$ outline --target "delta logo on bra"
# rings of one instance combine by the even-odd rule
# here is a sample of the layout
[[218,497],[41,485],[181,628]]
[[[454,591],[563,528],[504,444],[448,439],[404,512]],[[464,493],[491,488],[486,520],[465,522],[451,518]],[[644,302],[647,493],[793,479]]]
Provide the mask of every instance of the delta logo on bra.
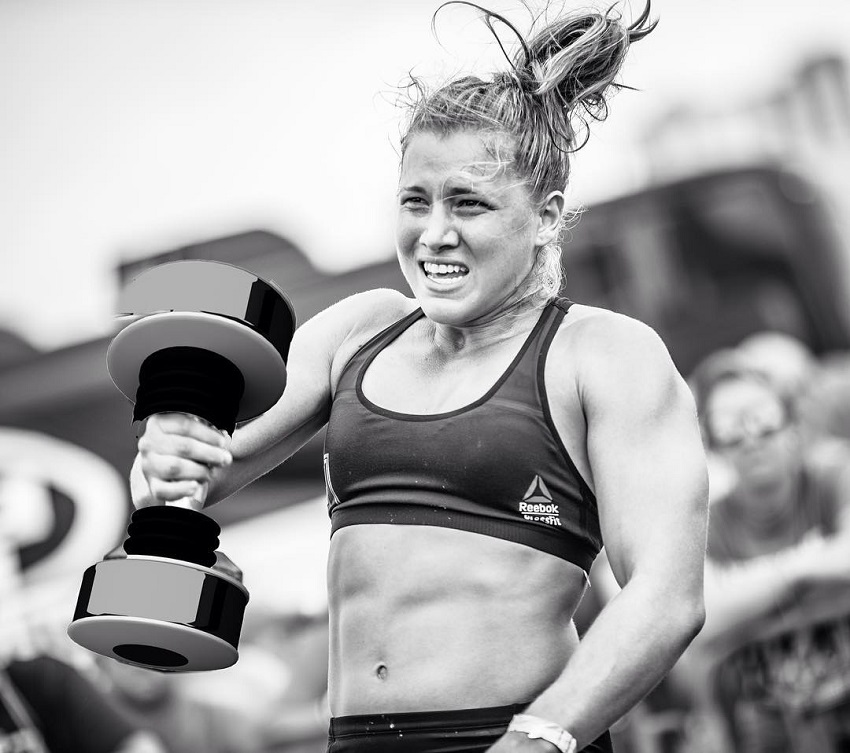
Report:
[[543,523],[554,526],[562,526],[559,507],[553,500],[552,496],[543,480],[539,475],[535,476],[518,507],[518,510],[526,521]]

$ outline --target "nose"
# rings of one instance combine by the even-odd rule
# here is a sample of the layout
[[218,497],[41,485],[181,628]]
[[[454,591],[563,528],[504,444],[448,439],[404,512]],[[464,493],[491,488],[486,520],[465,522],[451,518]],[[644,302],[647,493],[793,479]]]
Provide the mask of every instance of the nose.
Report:
[[456,220],[446,208],[443,202],[437,202],[432,206],[420,236],[420,244],[432,251],[437,251],[458,246],[459,241],[459,234],[456,224]]

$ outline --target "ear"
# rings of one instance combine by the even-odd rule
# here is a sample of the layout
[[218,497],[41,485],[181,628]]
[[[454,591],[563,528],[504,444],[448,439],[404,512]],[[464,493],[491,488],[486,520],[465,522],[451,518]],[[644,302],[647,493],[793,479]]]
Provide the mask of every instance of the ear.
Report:
[[560,229],[565,209],[565,199],[562,191],[553,191],[547,196],[538,213],[539,221],[536,239],[536,246],[541,247],[547,245],[555,240]]

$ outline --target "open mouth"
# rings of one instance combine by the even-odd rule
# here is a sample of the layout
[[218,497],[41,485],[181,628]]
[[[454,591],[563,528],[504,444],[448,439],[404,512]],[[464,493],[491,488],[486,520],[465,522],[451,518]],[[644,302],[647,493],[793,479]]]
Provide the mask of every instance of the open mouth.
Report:
[[448,282],[460,280],[469,273],[469,269],[465,265],[456,263],[445,263],[421,262],[420,265],[426,276],[431,280],[439,282]]

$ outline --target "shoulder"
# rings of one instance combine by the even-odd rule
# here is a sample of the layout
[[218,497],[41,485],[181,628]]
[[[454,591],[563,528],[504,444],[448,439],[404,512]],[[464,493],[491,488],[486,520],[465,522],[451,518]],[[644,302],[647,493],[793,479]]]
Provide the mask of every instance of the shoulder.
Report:
[[358,330],[368,330],[388,325],[416,309],[417,305],[415,300],[408,298],[397,290],[380,288],[357,293],[340,300],[315,315],[301,326],[295,335],[303,331],[313,334],[317,330],[331,330],[347,335]]
[[803,459],[803,467],[810,475],[820,478],[830,478],[844,474],[850,470],[850,442],[842,438],[826,436],[818,438],[814,441],[807,444],[804,450]]
[[364,334],[371,336],[418,309],[418,302],[393,289],[374,289],[348,297],[335,305],[339,308],[336,313],[348,320],[350,324],[349,335],[360,336]]
[[810,504],[821,503],[835,508],[850,504],[850,443],[843,438],[823,437],[807,444],[804,451],[802,468],[809,488]]
[[316,368],[328,369],[332,392],[345,366],[356,352],[375,335],[417,309],[417,302],[392,289],[374,289],[349,296],[327,308],[308,321],[297,331],[291,346],[296,358],[314,373]]
[[556,357],[570,363],[580,394],[587,396],[614,391],[631,395],[637,391],[647,395],[653,393],[668,393],[671,389],[684,396],[688,389],[676,368],[664,342],[652,327],[634,318],[601,308],[574,304],[561,324],[552,346]]
[[293,351],[297,353],[321,350],[330,360],[348,342],[362,340],[364,335],[371,336],[417,308],[415,301],[392,289],[374,289],[349,296],[335,303],[313,316],[296,330],[292,345]]
[[631,358],[659,358],[669,362],[669,354],[661,338],[650,326],[639,320],[606,309],[573,303],[561,325],[558,335],[562,347],[569,346],[575,354],[587,359],[589,363],[621,361]]
[[380,332],[419,308],[416,300],[408,298],[398,291],[390,289],[375,289],[357,294],[341,301],[332,308],[334,317],[338,322],[344,322],[344,335],[340,343],[340,355],[346,360],[370,339]]

